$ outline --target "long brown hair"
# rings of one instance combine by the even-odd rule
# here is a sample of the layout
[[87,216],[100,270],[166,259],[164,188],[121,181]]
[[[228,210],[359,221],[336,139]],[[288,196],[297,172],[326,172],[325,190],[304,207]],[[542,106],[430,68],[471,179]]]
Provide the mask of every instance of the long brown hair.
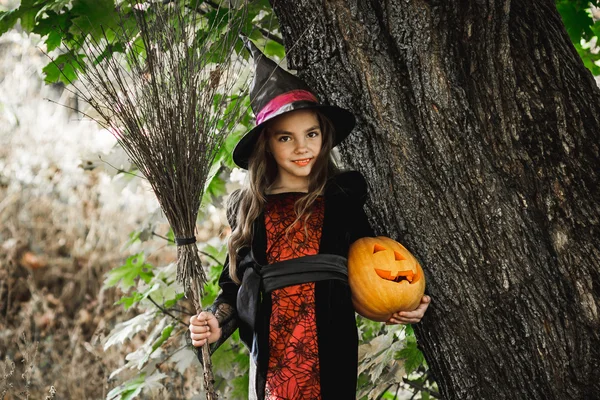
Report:
[[[229,273],[234,282],[240,284],[240,278],[237,274],[237,250],[252,244],[252,227],[253,223],[263,210],[266,202],[265,192],[277,177],[278,167],[274,158],[268,151],[269,128],[268,123],[261,133],[249,160],[248,171],[245,184],[235,196],[230,197],[228,208],[237,213],[234,217],[236,222],[228,241]],[[328,178],[340,172],[332,158],[331,153],[335,133],[333,125],[330,120],[317,110],[315,110],[319,123],[323,140],[321,148],[308,178],[309,182],[308,193],[297,200],[294,206],[296,217],[295,221],[286,230],[286,234],[301,218],[306,233],[307,226],[306,222],[311,214],[311,207],[319,195],[324,193],[325,186]]]

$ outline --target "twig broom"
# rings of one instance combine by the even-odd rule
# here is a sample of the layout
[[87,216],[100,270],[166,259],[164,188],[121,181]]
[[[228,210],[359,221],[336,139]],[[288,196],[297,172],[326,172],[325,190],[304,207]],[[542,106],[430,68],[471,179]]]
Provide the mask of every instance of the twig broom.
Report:
[[[196,7],[200,2],[136,2],[126,14],[122,14],[118,29],[103,31],[100,38],[89,35],[79,47],[87,50],[86,54],[72,54],[72,68],[78,71],[79,82],[73,82],[74,92],[92,107],[97,115],[84,114],[97,122],[113,134],[139,170],[148,180],[175,235],[177,247],[177,278],[199,313],[202,309],[201,298],[206,277],[195,241],[195,227],[200,204],[211,166],[228,133],[235,125],[243,110],[241,101],[231,101],[245,96],[247,82],[238,80],[245,62],[236,56],[235,47],[245,19],[245,4],[237,9],[218,9],[210,25]],[[207,345],[201,348],[204,371],[204,381],[207,399],[216,399],[209,349]]]

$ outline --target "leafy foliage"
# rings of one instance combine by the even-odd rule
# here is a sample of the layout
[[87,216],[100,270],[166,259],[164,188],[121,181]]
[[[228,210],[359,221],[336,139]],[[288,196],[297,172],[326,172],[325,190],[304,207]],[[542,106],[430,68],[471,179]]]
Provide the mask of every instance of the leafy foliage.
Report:
[[125,291],[134,285],[135,281],[138,277],[147,283],[149,282],[153,276],[152,270],[152,265],[145,263],[145,256],[142,252],[128,257],[125,264],[110,271],[103,285],[108,288],[112,287],[120,283],[120,288]]
[[589,41],[594,35],[591,28],[594,24],[589,8],[591,4],[595,6],[599,5],[597,0],[557,0],[556,3],[557,8],[562,18],[568,33],[574,43],[582,38]]
[[143,392],[141,390],[161,387],[160,380],[164,378],[167,375],[157,372],[147,377],[145,372],[127,381],[110,391],[107,396],[107,400],[129,400],[135,398]]
[[398,352],[397,356],[404,360],[404,367],[407,374],[409,374],[415,371],[420,367],[425,364],[425,361],[423,355],[417,346],[417,341],[411,326],[407,330],[406,344],[403,349]]
[[590,7],[597,7],[600,3],[598,0],[557,0],[556,5],[565,25],[567,31],[575,48],[582,59],[586,67],[591,71],[594,76],[600,75],[600,67],[597,63],[600,58],[600,53],[589,44],[597,41],[600,33],[600,26],[594,18]]
[[[357,398],[362,400],[380,398],[396,399],[398,390],[411,391],[416,395],[420,393],[421,398],[426,398],[431,393],[437,394],[437,388],[434,381],[427,379],[427,367],[423,355],[417,347],[417,341],[411,326],[387,326],[378,322],[374,322],[358,316],[357,323],[360,335],[359,346],[359,373]],[[418,386],[411,386],[418,382]]]
[[[131,257],[132,261],[109,272],[104,287],[118,283],[117,279],[124,276],[135,279],[135,286],[126,286],[131,291],[118,302],[128,308],[134,307],[139,314],[129,320],[117,324],[106,338],[104,345],[105,349],[121,344],[137,335],[144,335],[144,343],[126,356],[127,364],[112,372],[111,378],[123,374],[131,377],[131,372],[140,371],[109,394],[108,399],[121,399],[138,397],[146,390],[154,389],[166,375],[159,373],[158,364],[169,362],[181,373],[192,365],[198,366],[195,351],[187,341],[188,337],[187,325],[180,319],[192,311],[186,311],[183,301],[183,288],[176,282],[176,269],[174,264],[159,267],[151,266],[141,260],[145,258],[139,254]],[[228,391],[236,394],[233,398],[247,398],[247,389],[248,355],[236,332],[213,356],[213,369],[217,387],[226,387]],[[216,298],[219,289],[216,283],[225,253],[224,246],[216,247],[205,244],[200,244],[202,252],[211,256],[205,260],[209,270],[209,282],[205,289],[205,301]],[[142,264],[154,272],[145,276],[139,273]],[[148,385],[148,381],[140,378],[146,375],[152,376],[154,380],[152,385]]]

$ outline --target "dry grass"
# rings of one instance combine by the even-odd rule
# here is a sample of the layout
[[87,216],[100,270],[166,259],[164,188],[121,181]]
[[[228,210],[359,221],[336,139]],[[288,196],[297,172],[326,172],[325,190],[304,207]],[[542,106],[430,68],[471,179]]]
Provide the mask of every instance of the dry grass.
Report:
[[[73,212],[72,206],[64,205],[62,210],[51,200],[51,195],[40,198],[31,198],[29,190],[23,190],[20,196],[8,195],[6,188],[1,188],[0,197],[11,201],[4,205],[0,218],[2,245],[0,268],[2,276],[0,288],[0,322],[2,333],[0,340],[0,355],[7,363],[14,362],[17,370],[7,381],[14,385],[11,391],[13,398],[42,398],[49,393],[50,386],[54,386],[62,398],[102,398],[106,391],[106,377],[121,361],[121,356],[116,351],[105,353],[99,358],[101,336],[120,316],[120,310],[112,306],[117,297],[115,292],[100,292],[103,273],[120,261],[123,255],[118,252],[73,252],[73,245],[79,236],[65,232],[53,217],[68,212]],[[84,231],[90,228],[92,220],[81,218],[78,228]],[[98,382],[98,385],[86,385],[81,382]],[[20,378],[27,371],[27,379]],[[85,205],[79,210],[84,213]]]

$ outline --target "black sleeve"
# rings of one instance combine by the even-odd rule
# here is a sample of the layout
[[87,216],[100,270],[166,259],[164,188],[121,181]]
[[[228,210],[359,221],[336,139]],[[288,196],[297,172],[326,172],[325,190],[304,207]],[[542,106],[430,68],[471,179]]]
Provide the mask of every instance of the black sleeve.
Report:
[[350,189],[348,192],[350,200],[349,203],[349,207],[351,207],[350,214],[352,221],[350,232],[350,244],[361,237],[374,237],[375,235],[364,209],[364,205],[368,197],[368,187],[364,177],[359,171],[349,171],[344,174],[346,174]]
[[[211,345],[211,355],[238,327],[238,323],[236,306],[237,294],[240,286],[231,279],[229,272],[229,256],[227,254],[219,280],[219,285],[221,290],[214,302],[208,309],[215,315],[219,322],[222,332],[220,339]],[[237,213],[239,202],[240,188],[231,194],[227,203],[227,216],[228,222],[233,231],[236,226]]]
[[352,243],[358,239],[364,237],[374,237],[375,235],[374,231],[371,226],[363,206],[356,206],[352,217],[354,221],[353,228],[350,234],[350,243]]

